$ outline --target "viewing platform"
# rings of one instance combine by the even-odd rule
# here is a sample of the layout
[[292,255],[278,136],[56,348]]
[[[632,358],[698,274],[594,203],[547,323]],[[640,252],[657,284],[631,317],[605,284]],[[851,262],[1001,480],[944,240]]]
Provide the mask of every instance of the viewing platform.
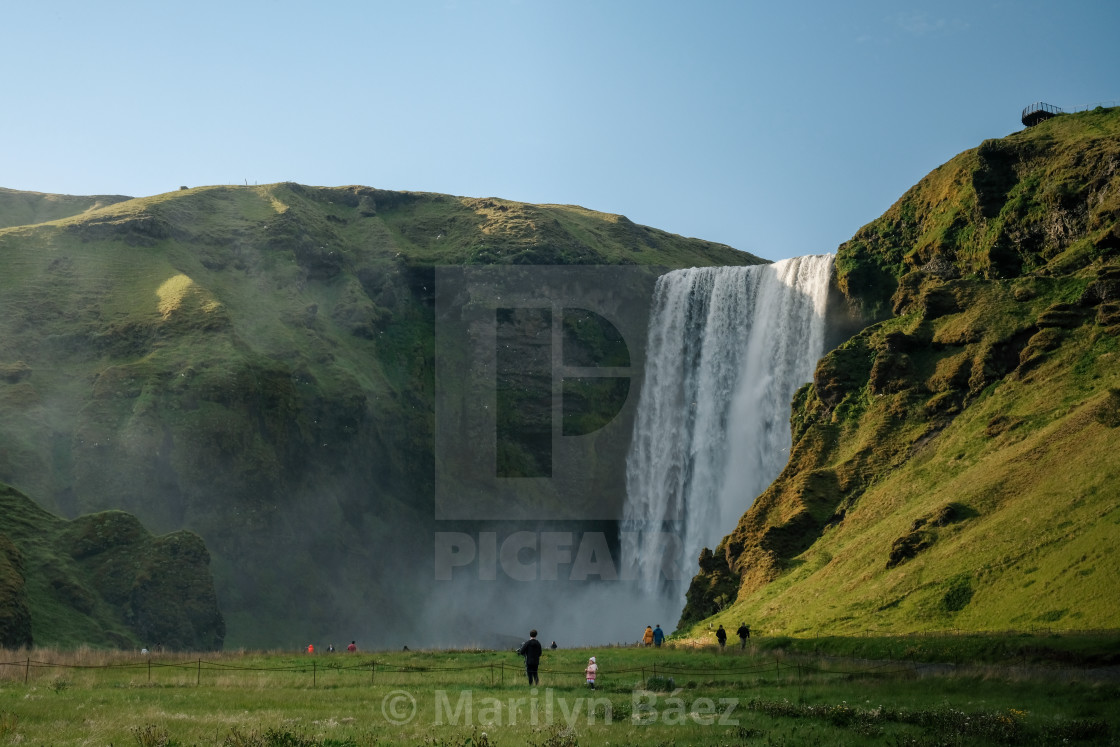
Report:
[[1027,127],[1031,127],[1064,112],[1061,108],[1042,102],[1037,102],[1027,107],[1022,110],[1021,120],[1023,125]]

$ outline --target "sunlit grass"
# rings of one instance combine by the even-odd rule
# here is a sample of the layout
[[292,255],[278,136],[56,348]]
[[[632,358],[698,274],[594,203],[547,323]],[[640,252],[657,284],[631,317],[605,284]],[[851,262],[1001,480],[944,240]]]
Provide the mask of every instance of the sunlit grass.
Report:
[[[1117,684],[1096,682],[1090,675],[1055,678],[1053,670],[1015,671],[993,666],[961,673],[924,667],[898,656],[886,665],[856,659],[800,655],[762,638],[746,651],[696,648],[561,650],[547,652],[542,662],[540,687],[528,688],[516,655],[498,651],[427,651],[309,656],[279,652],[161,655],[147,657],[121,651],[5,651],[0,668],[0,744],[236,744],[333,745],[412,744],[422,745],[627,744],[876,744],[887,738],[967,744],[1045,743],[1055,736],[1085,742],[1111,736],[1120,716]],[[598,690],[590,692],[582,681],[582,666],[592,652],[602,665]],[[1093,646],[1108,647],[1110,638],[1096,638]],[[829,644],[839,651],[844,639]]]

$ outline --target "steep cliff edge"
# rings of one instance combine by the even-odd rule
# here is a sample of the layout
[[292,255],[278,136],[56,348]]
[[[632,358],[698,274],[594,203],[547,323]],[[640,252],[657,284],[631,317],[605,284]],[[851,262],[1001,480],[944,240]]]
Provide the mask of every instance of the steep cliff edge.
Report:
[[837,280],[852,309],[872,324],[820,360],[813,382],[797,392],[792,413],[793,442],[788,465],[702,565],[688,593],[681,627],[712,615],[724,622],[747,620],[764,630],[785,633],[1027,628],[1040,625],[1068,628],[1116,627],[1120,620],[1114,604],[1120,558],[1111,539],[1120,520],[1120,462],[1115,457],[1120,379],[1120,108],[1060,117],[961,154],[924,178],[883,215],[838,249]]

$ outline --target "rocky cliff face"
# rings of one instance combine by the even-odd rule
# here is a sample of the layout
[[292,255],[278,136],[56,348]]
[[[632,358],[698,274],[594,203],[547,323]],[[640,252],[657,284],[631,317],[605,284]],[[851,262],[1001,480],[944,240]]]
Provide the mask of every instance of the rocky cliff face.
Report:
[[[1114,590],[1119,560],[1105,537],[1118,511],[1117,465],[1108,455],[1114,444],[1120,344],[1120,110],[1111,109],[1061,117],[962,154],[928,175],[883,215],[838,249],[837,281],[853,313],[872,323],[820,360],[814,379],[792,402],[793,441],[788,466],[702,566],[692,585],[681,625],[718,613],[749,617],[764,627],[784,632],[906,630],[952,627],[1113,626],[1120,620],[1099,595],[1102,582]],[[738,589],[738,604],[719,594],[730,585]]]
[[107,645],[125,647],[161,647],[173,650],[213,650],[222,648],[225,630],[209,568],[210,558],[200,537],[190,532],[179,531],[157,537],[150,534],[135,517],[120,511],[107,511],[66,521],[39,508],[30,499],[10,487],[0,485],[0,646],[59,645]]

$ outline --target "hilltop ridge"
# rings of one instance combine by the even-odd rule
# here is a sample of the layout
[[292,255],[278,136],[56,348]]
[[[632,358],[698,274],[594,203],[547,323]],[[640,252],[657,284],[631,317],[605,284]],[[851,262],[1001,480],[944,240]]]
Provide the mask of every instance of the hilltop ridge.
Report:
[[0,187],[0,229],[16,226],[36,224],[75,216],[133,198],[122,195],[108,195],[80,196],[20,191]]

